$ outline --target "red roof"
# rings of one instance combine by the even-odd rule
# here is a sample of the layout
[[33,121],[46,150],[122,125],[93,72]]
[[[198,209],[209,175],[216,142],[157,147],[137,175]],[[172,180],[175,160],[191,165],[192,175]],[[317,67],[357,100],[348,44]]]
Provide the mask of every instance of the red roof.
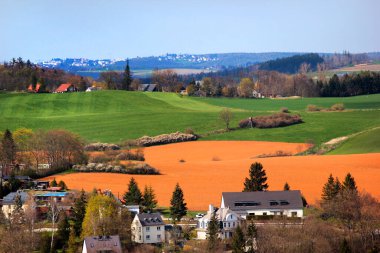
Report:
[[38,92],[40,88],[41,84],[39,83],[37,83],[35,88],[33,91],[33,86],[31,83],[28,87],[28,91],[31,92]]
[[56,90],[56,92],[67,92],[68,88],[73,85],[69,83],[64,83],[66,84],[61,84]]

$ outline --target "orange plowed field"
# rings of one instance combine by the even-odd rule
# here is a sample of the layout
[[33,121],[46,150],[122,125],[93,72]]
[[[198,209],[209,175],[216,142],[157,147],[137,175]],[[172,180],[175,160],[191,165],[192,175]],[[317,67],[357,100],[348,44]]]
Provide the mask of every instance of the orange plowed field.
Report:
[[[360,190],[365,190],[380,199],[380,153],[352,155],[322,156],[298,156],[263,158],[255,158],[256,155],[273,153],[279,150],[295,153],[302,151],[307,147],[303,144],[244,141],[198,141],[145,148],[145,156],[148,163],[161,171],[162,175],[134,175],[142,190],[145,184],[152,185],[156,193],[160,206],[169,206],[171,195],[176,183],[179,182],[184,191],[185,199],[190,210],[206,210],[210,203],[219,205],[222,191],[242,191],[244,179],[248,174],[250,164],[257,161],[262,163],[268,177],[269,190],[281,190],[286,180],[290,185],[292,189],[300,189],[310,204],[320,198],[321,190],[330,173],[343,179],[347,172],[351,172],[355,178]],[[111,189],[114,194],[121,197],[132,175],[105,173],[74,173],[60,176],[55,176],[57,180],[64,180],[70,188],[79,189],[83,188],[89,192],[95,187],[103,189]],[[180,162],[181,158],[185,162]]]

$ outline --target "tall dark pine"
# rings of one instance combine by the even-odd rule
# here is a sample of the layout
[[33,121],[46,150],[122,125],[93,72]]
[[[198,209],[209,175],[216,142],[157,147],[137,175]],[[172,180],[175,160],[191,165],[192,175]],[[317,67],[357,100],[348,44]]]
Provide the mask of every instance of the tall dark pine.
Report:
[[74,206],[73,214],[72,218],[74,223],[73,228],[76,235],[78,236],[81,234],[82,230],[82,224],[85,216],[87,203],[86,196],[86,195],[83,189],[82,189],[81,193],[79,197],[80,198],[75,199]]
[[3,157],[7,163],[11,164],[15,161],[16,153],[16,145],[13,138],[12,134],[7,128],[6,131],[4,133],[3,138],[1,142],[2,147]]
[[144,213],[145,212],[152,212],[155,207],[156,209],[157,203],[157,202],[153,188],[150,186],[145,186],[143,195],[143,199],[142,204]]
[[123,199],[126,205],[139,205],[142,203],[143,197],[142,199],[142,194],[139,188],[137,183],[133,177],[132,177],[129,183],[128,187],[128,191],[124,193]]
[[210,220],[208,224],[207,231],[208,235],[207,239],[208,243],[208,250],[211,252],[215,251],[217,247],[218,239],[219,226],[219,222],[216,217],[215,213],[213,213]]
[[336,197],[340,190],[340,183],[338,179],[335,181],[331,173],[328,179],[328,180],[323,187],[322,192],[322,197],[321,195],[322,200],[327,201],[329,201]]
[[232,252],[235,253],[244,253],[245,251],[245,236],[240,226],[238,226],[235,230],[232,239]]
[[183,192],[181,188],[178,183],[177,183],[170,202],[171,206],[170,208],[170,212],[171,216],[174,221],[180,221],[182,217],[186,215],[187,213],[187,205],[184,201],[184,197]]
[[284,186],[284,191],[289,191],[290,189],[290,187],[288,183],[286,182]]
[[265,170],[263,168],[262,164],[256,162],[250,166],[249,174],[249,178],[245,179],[243,192],[260,191],[264,191],[268,188],[268,184],[266,183],[267,179]]
[[344,190],[348,190],[357,191],[357,188],[355,180],[351,175],[349,172],[346,176],[342,186],[343,191]]
[[130,87],[133,80],[132,77],[131,71],[130,70],[129,61],[127,58],[127,63],[125,68],[123,76],[122,89],[125,90],[129,90]]

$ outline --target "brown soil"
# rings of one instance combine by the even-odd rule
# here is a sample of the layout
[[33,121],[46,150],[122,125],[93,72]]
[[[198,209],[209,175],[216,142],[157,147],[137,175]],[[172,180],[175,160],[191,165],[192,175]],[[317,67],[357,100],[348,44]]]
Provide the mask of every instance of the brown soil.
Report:
[[[205,210],[210,203],[219,206],[222,192],[231,191],[241,191],[243,187],[243,182],[248,173],[250,164],[257,161],[262,163],[268,177],[269,190],[281,190],[285,182],[288,182],[292,189],[300,189],[310,204],[320,198],[322,188],[330,173],[342,180],[348,171],[355,177],[360,190],[366,190],[380,200],[380,153],[371,154],[324,156],[300,156],[261,158],[253,158],[264,153],[273,153],[279,150],[294,153],[301,152],[307,148],[307,144],[243,141],[197,141],[145,148],[146,162],[161,171],[162,175],[133,175],[142,190],[145,185],[152,185],[156,193],[160,206],[169,206],[171,195],[176,183],[179,182],[184,191],[185,200],[190,210]],[[132,175],[108,173],[74,173],[54,177],[58,180],[64,180],[70,188],[91,191],[94,187],[103,189],[111,189],[113,193],[121,198]]]

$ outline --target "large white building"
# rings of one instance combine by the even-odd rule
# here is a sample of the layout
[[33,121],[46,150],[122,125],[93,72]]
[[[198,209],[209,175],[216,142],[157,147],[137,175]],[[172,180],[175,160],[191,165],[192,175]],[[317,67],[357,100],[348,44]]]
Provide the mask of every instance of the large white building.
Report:
[[301,193],[298,189],[293,191],[267,191],[245,192],[222,192],[221,208],[229,208],[244,219],[256,216],[277,216],[296,217],[300,218],[303,217],[303,205]]
[[207,239],[207,235],[209,223],[211,219],[214,214],[219,223],[219,227],[218,238],[225,239],[232,238],[233,233],[236,227],[240,225],[241,218],[237,214],[227,207],[228,208],[222,208],[216,209],[210,204],[207,214],[203,217],[198,220],[197,233],[197,239]]
[[159,213],[141,213],[136,215],[131,225],[132,235],[132,241],[139,243],[161,243],[165,241],[165,225]]

